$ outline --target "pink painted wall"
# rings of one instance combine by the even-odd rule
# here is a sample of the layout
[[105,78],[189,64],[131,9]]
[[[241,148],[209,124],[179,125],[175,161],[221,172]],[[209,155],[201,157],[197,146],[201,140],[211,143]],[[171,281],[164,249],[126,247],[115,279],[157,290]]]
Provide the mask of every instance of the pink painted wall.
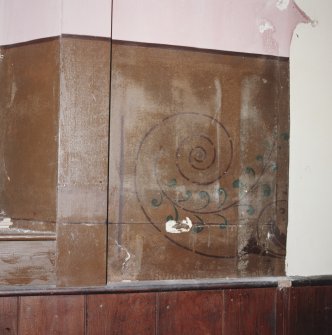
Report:
[[301,12],[292,0],[196,0],[171,0],[166,1],[146,0],[142,1],[132,0],[114,0],[113,29],[113,39],[176,45],[212,49],[272,55],[289,56],[290,43],[293,31],[297,24],[307,20],[306,16]]
[[61,32],[61,0],[0,0],[0,45],[5,45],[23,42],[35,39],[59,35]]
[[[183,46],[251,53],[285,56],[289,56],[289,47],[293,31],[298,23],[307,21],[307,17],[301,12],[292,0],[157,0],[113,0],[113,38],[122,40]],[[111,31],[111,20],[112,0],[106,0],[0,0],[0,45],[11,44],[35,39],[63,34],[71,34],[106,37],[110,37]]]
[[62,34],[72,34],[105,37],[111,37],[111,20],[112,0],[62,0]]

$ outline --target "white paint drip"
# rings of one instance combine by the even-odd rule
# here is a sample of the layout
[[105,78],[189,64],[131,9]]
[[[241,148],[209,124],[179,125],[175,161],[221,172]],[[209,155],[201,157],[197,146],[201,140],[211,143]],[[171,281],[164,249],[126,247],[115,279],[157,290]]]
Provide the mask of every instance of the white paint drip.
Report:
[[12,219],[7,217],[5,218],[3,218],[0,222],[0,229],[8,228],[14,223],[10,220]]
[[290,0],[277,0],[276,5],[277,8],[281,11],[283,11],[287,9],[289,5]]
[[166,231],[169,233],[177,234],[180,233],[185,233],[190,231],[192,227],[192,223],[190,219],[187,216],[186,219],[181,221],[180,223],[175,221],[176,220],[170,220],[166,222],[165,227]]
[[127,248],[126,248],[121,245],[115,240],[116,246],[118,247],[126,253],[126,257],[122,265],[122,270],[123,272],[126,266],[128,261],[130,260],[131,256]]
[[274,30],[274,28],[272,24],[268,21],[267,20],[263,20],[259,25],[259,27],[258,27],[261,34],[262,34],[267,31],[270,30]]
[[220,80],[217,77],[214,81],[215,88],[216,92],[215,99],[215,114],[213,120],[210,122],[213,123],[217,118],[217,114],[221,112],[222,100],[222,93]]

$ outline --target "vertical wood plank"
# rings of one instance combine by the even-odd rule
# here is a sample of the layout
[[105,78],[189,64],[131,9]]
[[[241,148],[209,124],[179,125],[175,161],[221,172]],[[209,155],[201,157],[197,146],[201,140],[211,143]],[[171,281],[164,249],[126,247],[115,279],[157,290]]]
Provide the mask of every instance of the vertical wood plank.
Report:
[[327,335],[332,334],[332,286],[323,286],[321,287],[299,287],[291,289],[290,300],[290,306],[289,331],[287,335],[319,335]]
[[180,334],[204,335],[211,334],[222,334],[222,321],[223,299],[223,291],[186,291],[184,292],[165,292],[159,294],[159,313],[158,317],[159,321],[159,335]]
[[13,335],[17,334],[17,298],[15,297],[1,297],[0,300],[0,334],[7,335]]
[[290,288],[286,287],[281,287],[283,288],[278,288],[276,294],[276,334],[279,335],[288,335],[289,313]]
[[50,334],[83,335],[84,333],[84,306],[84,296],[36,296],[32,297],[20,297],[19,320],[19,324],[18,326],[20,335]]
[[133,293],[131,294],[115,294],[95,295],[87,296],[87,335],[119,334],[124,335],[129,334],[154,335],[156,330],[156,323],[155,319],[156,313],[156,293]]
[[254,335],[258,334],[263,335],[272,335],[276,334],[275,324],[276,322],[276,292],[275,288],[262,288],[258,289],[247,289],[225,290],[224,303],[224,330],[223,335],[231,335],[235,334],[240,335]]

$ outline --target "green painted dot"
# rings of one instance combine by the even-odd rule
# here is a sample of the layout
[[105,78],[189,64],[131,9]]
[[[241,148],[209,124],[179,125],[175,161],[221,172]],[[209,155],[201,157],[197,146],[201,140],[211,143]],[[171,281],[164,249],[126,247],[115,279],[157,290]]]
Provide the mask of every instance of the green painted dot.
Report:
[[154,207],[159,207],[161,203],[161,202],[157,200],[159,199],[154,198],[153,200],[152,198],[151,205]]
[[256,158],[257,161],[263,161],[263,156],[261,155],[257,155]]
[[204,227],[200,225],[194,225],[191,231],[194,233],[199,233],[203,231],[204,229]]
[[255,209],[250,205],[250,207],[249,205],[247,211],[248,215],[253,215],[255,213]]
[[241,180],[238,179],[234,180],[232,184],[233,188],[239,188],[240,186],[240,181]]
[[173,221],[174,220],[172,215],[168,215],[166,219],[166,223],[168,221]]
[[278,166],[277,163],[273,162],[272,162],[271,166],[271,170],[274,172],[276,172],[278,170]]
[[170,187],[174,187],[178,184],[177,183],[176,179],[172,179],[168,182],[168,186]]
[[255,171],[251,166],[250,168],[249,166],[245,168],[245,173],[249,175],[255,176]]
[[288,141],[289,139],[289,133],[285,132],[280,135],[283,140]]
[[272,191],[270,185],[266,184],[263,184],[262,187],[262,192],[264,197],[266,197],[270,196]]

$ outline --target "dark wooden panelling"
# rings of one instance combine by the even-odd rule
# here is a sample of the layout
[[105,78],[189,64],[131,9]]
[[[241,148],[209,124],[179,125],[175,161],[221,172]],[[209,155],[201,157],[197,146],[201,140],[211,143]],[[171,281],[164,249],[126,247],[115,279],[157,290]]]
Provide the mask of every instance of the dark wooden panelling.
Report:
[[56,197],[58,120],[59,102],[59,38],[6,47],[2,49],[3,57],[0,64],[0,211],[4,211],[6,216],[16,219],[28,219],[55,222],[56,214]]
[[277,288],[276,295],[276,334],[279,335],[286,335],[287,333],[288,326],[290,317],[289,313],[289,309],[290,287],[279,287],[281,288]]
[[106,224],[68,224],[58,223],[57,238],[57,284],[60,286],[92,286],[105,285],[106,281]]
[[16,335],[17,333],[17,302],[18,298],[16,297],[3,297],[5,298],[0,298],[0,334],[3,335]]
[[28,335],[45,334],[49,335],[56,334],[77,335],[84,334],[85,329],[84,314],[84,296],[45,296],[41,297],[36,296],[36,297],[20,297],[19,333],[21,335]]
[[71,37],[61,37],[61,43],[60,107],[59,142],[58,191],[58,218],[59,222],[72,223],[82,222],[89,223],[105,223],[107,212],[108,139],[109,117],[109,91],[110,69],[110,40],[102,39]]
[[46,285],[55,284],[55,241],[0,241],[0,285]]
[[87,335],[119,334],[124,335],[128,334],[154,335],[156,332],[156,294],[152,293],[138,293],[134,294],[100,295],[92,295],[87,297]]
[[327,287],[321,286],[323,287],[300,287],[291,289],[289,307],[289,327],[287,335],[328,335],[332,334],[332,286]]
[[224,314],[223,335],[242,335],[254,335],[258,334],[263,335],[274,335],[276,332],[275,322],[276,324],[276,289],[272,288],[266,288],[262,289],[250,289],[228,290],[224,290]]
[[159,293],[159,315],[158,319],[160,335],[179,334],[195,334],[199,335],[216,334],[222,334],[222,323],[223,301],[223,291],[211,291],[191,292],[171,292]]

